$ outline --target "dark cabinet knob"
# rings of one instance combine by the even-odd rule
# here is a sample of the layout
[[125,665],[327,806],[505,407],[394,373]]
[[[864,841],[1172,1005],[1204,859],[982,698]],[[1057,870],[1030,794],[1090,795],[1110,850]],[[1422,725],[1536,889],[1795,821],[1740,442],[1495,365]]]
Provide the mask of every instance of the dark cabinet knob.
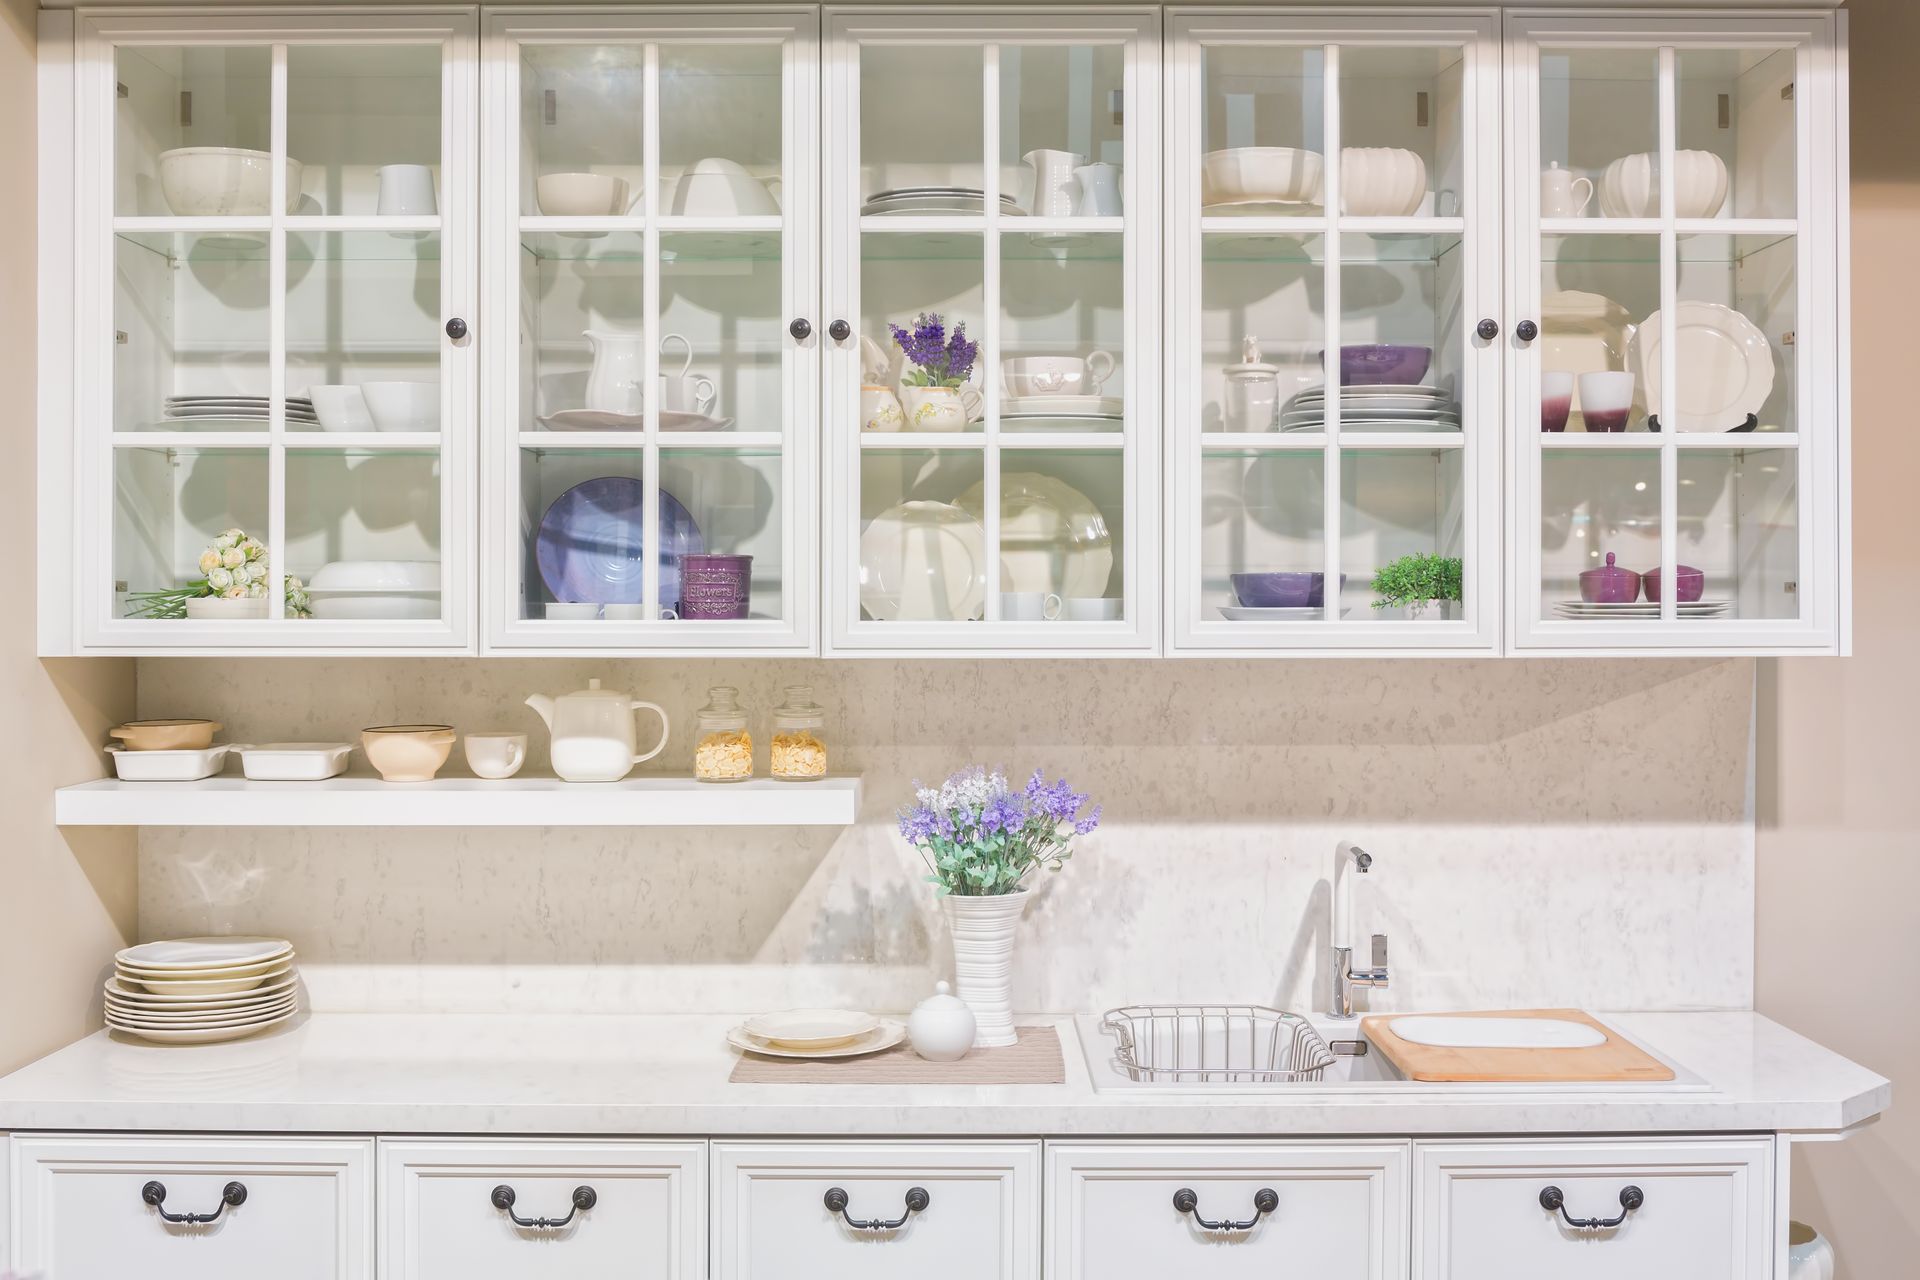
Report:
[[463,318],[455,317],[446,322],[445,331],[450,339],[458,341],[467,337],[469,330],[468,324]]
[[1524,320],[1516,326],[1516,335],[1520,341],[1529,343],[1535,340],[1539,334],[1538,324],[1531,320]]
[[796,318],[789,324],[789,332],[796,341],[804,341],[812,334],[812,326],[806,318]]
[[830,337],[837,342],[844,342],[851,336],[852,330],[850,324],[843,319],[836,319],[829,324],[828,331]]
[[1498,337],[1499,331],[1499,326],[1497,322],[1489,317],[1480,321],[1476,329],[1477,334],[1482,340],[1491,341]]

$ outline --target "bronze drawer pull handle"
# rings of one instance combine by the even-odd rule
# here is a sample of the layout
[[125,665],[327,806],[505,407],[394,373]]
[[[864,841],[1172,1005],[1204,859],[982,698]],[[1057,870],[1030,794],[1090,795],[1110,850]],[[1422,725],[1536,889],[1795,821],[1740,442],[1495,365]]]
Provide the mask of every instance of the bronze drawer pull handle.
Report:
[[516,1193],[510,1185],[503,1184],[493,1188],[489,1198],[492,1206],[506,1214],[516,1227],[542,1229],[560,1229],[570,1224],[578,1212],[593,1209],[597,1202],[597,1194],[592,1187],[583,1185],[575,1188],[570,1196],[571,1208],[564,1218],[522,1218],[514,1212]]
[[141,1201],[155,1209],[163,1222],[181,1225],[206,1225],[220,1220],[228,1207],[237,1207],[245,1203],[249,1194],[246,1186],[238,1181],[230,1181],[223,1187],[219,1205],[210,1213],[175,1213],[167,1211],[164,1206],[167,1190],[163,1183],[150,1179],[141,1189]]
[[1566,1210],[1564,1193],[1559,1187],[1550,1185],[1542,1189],[1538,1197],[1541,1207],[1549,1212],[1558,1211],[1570,1227],[1585,1230],[1605,1230],[1622,1226],[1630,1213],[1642,1207],[1645,1201],[1644,1192],[1638,1186],[1628,1185],[1621,1189],[1618,1197],[1622,1213],[1610,1219],[1573,1217]]
[[908,1188],[904,1198],[905,1212],[897,1219],[854,1219],[848,1214],[849,1196],[845,1190],[837,1186],[827,1189],[823,1202],[829,1212],[838,1213],[850,1227],[856,1230],[872,1232],[892,1231],[903,1227],[914,1213],[926,1210],[930,1204],[930,1195],[923,1187]]
[[1263,1217],[1276,1211],[1278,1206],[1278,1195],[1272,1188],[1262,1188],[1254,1194],[1255,1216],[1243,1222],[1230,1220],[1211,1221],[1200,1216],[1197,1211],[1197,1195],[1191,1188],[1181,1188],[1174,1193],[1173,1206],[1179,1213],[1191,1215],[1195,1223],[1205,1230],[1230,1232],[1252,1230]]

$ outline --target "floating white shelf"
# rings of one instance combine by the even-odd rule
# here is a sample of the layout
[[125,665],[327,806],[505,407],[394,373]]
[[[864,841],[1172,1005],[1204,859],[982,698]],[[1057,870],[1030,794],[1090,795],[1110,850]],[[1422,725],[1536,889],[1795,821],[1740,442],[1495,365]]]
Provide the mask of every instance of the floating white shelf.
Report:
[[224,775],[193,782],[126,782],[108,779],[61,788],[55,792],[56,823],[68,826],[364,827],[377,826],[824,826],[852,824],[858,812],[861,786],[858,776],[834,776],[809,782],[783,782],[762,778],[727,784],[702,783],[683,776],[635,775],[616,783],[567,783],[550,776],[521,776],[505,780],[484,780],[469,776],[443,776],[426,783],[387,783],[372,775],[350,774],[319,782],[265,782]]

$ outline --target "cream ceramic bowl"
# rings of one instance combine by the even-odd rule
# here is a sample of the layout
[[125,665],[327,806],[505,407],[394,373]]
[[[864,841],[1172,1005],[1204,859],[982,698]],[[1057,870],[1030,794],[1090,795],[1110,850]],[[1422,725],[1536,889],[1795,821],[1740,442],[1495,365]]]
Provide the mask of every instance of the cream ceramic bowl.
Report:
[[386,782],[418,782],[431,780],[448,759],[456,736],[452,727],[444,725],[396,725],[374,727],[363,730],[361,742],[368,760]]
[[1426,167],[1423,159],[1414,151],[1398,148],[1344,148],[1341,153],[1341,201],[1344,214],[1361,217],[1407,217],[1417,212],[1426,194]]
[[536,201],[542,214],[548,216],[600,217],[620,216],[626,213],[629,205],[628,183],[617,176],[589,173],[556,173],[538,176],[535,186]]
[[386,432],[409,431],[437,431],[440,425],[440,387],[438,382],[400,381],[370,381],[359,386],[375,429]]
[[[1651,218],[1661,216],[1658,155],[1641,153],[1615,159],[1606,167],[1599,185],[1599,201],[1603,216],[1619,218]],[[1711,152],[1682,149],[1674,154],[1675,217],[1693,219],[1712,218],[1721,211],[1728,191],[1728,172],[1724,160]]]
[[1318,152],[1290,147],[1240,147],[1209,152],[1202,159],[1203,204],[1256,202],[1313,203],[1320,198],[1324,157]]
[[178,750],[203,750],[211,746],[213,733],[222,727],[219,722],[202,719],[159,719],[124,723],[109,731],[109,736],[119,740],[131,751]]
[[[270,212],[271,154],[263,151],[220,147],[189,147],[162,152],[158,162],[161,190],[173,214],[185,217],[237,215],[265,215]],[[292,212],[299,202],[303,165],[290,157],[285,160],[286,212]]]
[[780,205],[766,185],[738,163],[722,158],[707,158],[696,161],[680,177],[673,191],[670,212],[675,215],[702,217],[775,216],[781,212]]

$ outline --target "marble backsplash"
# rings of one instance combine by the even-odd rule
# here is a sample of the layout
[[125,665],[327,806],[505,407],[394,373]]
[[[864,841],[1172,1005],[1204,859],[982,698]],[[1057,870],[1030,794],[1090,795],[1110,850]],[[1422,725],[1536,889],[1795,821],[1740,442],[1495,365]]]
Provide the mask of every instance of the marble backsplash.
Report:
[[1613,1009],[1742,1008],[1751,1005],[1754,872],[1750,775],[1753,667],[1749,661],[1071,662],[142,659],[137,670],[142,716],[214,715],[232,740],[353,739],[362,725],[423,720],[530,733],[534,768],[544,767],[545,731],[523,696],[581,688],[590,675],[668,707],[676,732],[652,768],[690,769],[692,716],[710,683],[738,684],[753,711],[762,771],[765,715],[787,683],[809,683],[830,710],[834,768],[866,775],[861,819],[846,829],[147,829],[140,845],[140,931],[145,938],[227,930],[289,936],[299,946],[317,1004],[350,1007],[730,1009],[834,999],[903,1005],[947,963],[940,923],[915,854],[893,833],[892,814],[913,783],[975,760],[1066,776],[1105,805],[1105,822],[1027,914],[1015,996],[1023,1009],[1072,1012],[1143,1000],[1259,1001],[1300,1008],[1322,1006],[1330,869],[1337,841],[1354,839],[1376,857],[1355,907],[1359,930],[1390,934],[1393,984],[1371,1007],[1578,1005]]

